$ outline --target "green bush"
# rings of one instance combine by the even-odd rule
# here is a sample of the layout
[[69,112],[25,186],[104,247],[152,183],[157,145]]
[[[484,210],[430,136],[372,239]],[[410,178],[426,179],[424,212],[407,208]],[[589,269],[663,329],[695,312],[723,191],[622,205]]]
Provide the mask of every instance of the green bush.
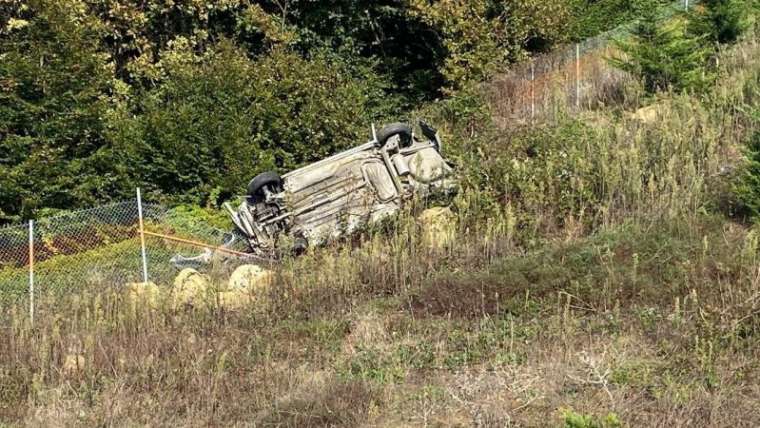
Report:
[[611,59],[610,62],[615,66],[640,78],[643,82],[645,90],[651,94],[660,91],[672,89],[677,92],[705,89],[707,85],[714,77],[707,67],[707,61],[712,51],[704,42],[704,36],[692,36],[688,30],[688,21],[681,17],[664,20],[658,16],[658,12],[654,7],[645,12],[635,28],[631,40],[619,40],[615,43],[625,56]]
[[209,243],[221,243],[221,234],[233,230],[233,225],[231,219],[226,211],[207,208],[203,208],[193,205],[180,205],[169,210],[158,227],[167,227],[171,229],[171,233],[183,236],[187,236],[195,240],[203,240]]
[[410,0],[411,12],[433,27],[440,35],[440,42],[445,50],[445,56],[441,62],[442,73],[449,93],[456,92],[474,82],[482,81],[507,68],[508,63],[526,59],[530,51],[544,51],[566,39],[566,30],[570,19],[569,8],[562,2],[548,2],[537,0],[524,0],[513,2],[494,0],[477,0],[466,2]]
[[748,0],[705,0],[692,9],[690,31],[697,35],[706,37],[706,39],[714,43],[719,43],[723,44],[735,42],[747,27],[747,17],[750,6]]
[[381,82],[353,78],[342,65],[334,63],[320,55],[308,60],[285,49],[278,49],[253,61],[228,41],[223,41],[199,57],[179,42],[162,63],[165,76],[154,88],[128,95],[123,108],[114,115],[110,124],[114,143],[120,150],[123,164],[131,169],[131,179],[138,183],[144,183],[147,191],[154,194],[177,195],[182,202],[214,204],[242,191],[245,185],[255,174],[267,170],[287,171],[304,163],[320,159],[348,146],[363,142],[368,138],[374,103],[379,103]]
[[674,3],[669,0],[597,0],[593,1],[583,0],[570,0],[572,15],[569,38],[574,41],[581,41],[585,39],[627,24],[639,18],[646,10]]
[[97,22],[75,8],[68,8],[61,2],[34,1],[18,13],[12,25],[5,26],[5,19],[0,19],[0,127],[0,222],[13,221],[29,217],[38,209],[45,207],[63,208],[112,198],[118,180],[112,168],[112,154],[100,119],[108,107],[107,95],[111,88],[110,73],[107,56],[100,48],[98,41],[101,35]]
[[737,184],[735,188],[735,192],[740,203],[740,209],[744,215],[755,219],[760,218],[760,132],[756,132],[751,140],[748,144],[745,150],[745,161]]
[[578,413],[571,410],[566,410],[563,412],[564,428],[617,428],[622,425],[618,417],[615,413],[610,413],[602,418]]

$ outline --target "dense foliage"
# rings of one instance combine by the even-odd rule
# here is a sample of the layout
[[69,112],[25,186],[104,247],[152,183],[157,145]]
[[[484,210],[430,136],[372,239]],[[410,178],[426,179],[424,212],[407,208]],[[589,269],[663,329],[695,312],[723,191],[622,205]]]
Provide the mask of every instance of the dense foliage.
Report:
[[571,23],[570,34],[573,41],[579,41],[606,31],[629,25],[634,22],[646,12],[673,3],[667,0],[589,0],[576,0],[570,2],[572,13],[576,18]]
[[704,42],[704,36],[691,36],[688,31],[688,21],[680,18],[664,20],[659,17],[657,11],[653,9],[647,11],[635,28],[633,38],[628,41],[618,41],[617,45],[626,56],[612,60],[614,65],[641,78],[645,88],[649,93],[671,89],[679,91],[702,88],[709,82],[710,77],[706,69],[706,62],[709,57],[710,49]]
[[[739,200],[739,210],[741,214],[754,218],[755,220],[760,219],[760,131],[756,131],[747,145],[745,152],[745,161],[738,181],[734,190]],[[755,122],[760,120],[759,113],[756,109],[755,116]]]
[[[99,46],[100,28],[95,18],[68,10],[61,4],[51,3],[35,11],[32,20],[10,20],[6,25],[7,32],[0,40],[0,137],[0,219],[31,215],[34,210],[43,207],[68,207],[106,197],[115,183],[115,172],[111,163],[110,146],[104,135],[105,125],[102,116],[109,106],[108,97],[113,83],[111,63]],[[31,7],[22,7],[22,16],[31,18]]]
[[692,32],[698,35],[704,35],[706,39],[714,43],[731,43],[736,41],[747,26],[747,13],[750,8],[749,0],[703,0],[699,6],[694,8],[691,14]]
[[711,61],[720,45],[735,42],[747,27],[751,6],[747,0],[707,0],[698,4],[690,11],[673,16],[663,16],[656,6],[643,11],[633,30],[633,37],[629,40],[618,40],[617,45],[624,55],[610,60],[614,65],[640,78],[643,82],[645,89],[651,94],[664,90],[684,91],[704,89],[715,78],[715,66]]
[[320,2],[309,0],[142,1],[112,0],[8,0],[0,8],[0,223],[131,196],[135,186],[145,187],[151,197],[210,205],[242,188],[249,177],[265,169],[294,167],[366,138],[370,123],[404,118],[422,104],[467,92],[474,82],[481,81],[536,52],[550,50],[554,45],[594,35],[634,18],[661,0],[538,1],[474,0],[335,0]]

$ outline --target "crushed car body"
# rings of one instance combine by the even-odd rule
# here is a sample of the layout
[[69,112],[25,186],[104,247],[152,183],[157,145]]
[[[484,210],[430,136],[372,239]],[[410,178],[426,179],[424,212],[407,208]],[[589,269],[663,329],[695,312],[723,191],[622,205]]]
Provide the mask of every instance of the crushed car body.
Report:
[[[425,123],[420,121],[421,136],[416,134],[410,125],[402,123],[390,124],[377,131],[372,127],[372,139],[366,143],[280,176],[275,172],[263,172],[250,181],[245,199],[236,209],[225,203],[236,229],[235,234],[247,242],[247,252],[256,257],[273,258],[284,245],[296,253],[351,233],[359,228],[397,213],[407,200],[439,192],[448,193],[456,188],[451,167],[441,155],[441,141],[437,131]],[[208,254],[195,259],[175,259],[175,264],[184,265],[208,258]]]

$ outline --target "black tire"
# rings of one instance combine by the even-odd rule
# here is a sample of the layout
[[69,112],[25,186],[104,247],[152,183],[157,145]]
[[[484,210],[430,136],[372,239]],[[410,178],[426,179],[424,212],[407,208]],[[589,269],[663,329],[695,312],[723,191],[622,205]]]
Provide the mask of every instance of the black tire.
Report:
[[376,133],[377,141],[383,146],[389,138],[395,135],[402,135],[406,141],[411,141],[412,134],[412,130],[411,126],[405,123],[397,122],[384,126],[381,130]]
[[273,186],[278,188],[282,186],[282,178],[275,172],[271,171],[267,171],[258,175],[251,180],[248,185],[248,195],[255,198],[261,195],[261,190],[266,186]]

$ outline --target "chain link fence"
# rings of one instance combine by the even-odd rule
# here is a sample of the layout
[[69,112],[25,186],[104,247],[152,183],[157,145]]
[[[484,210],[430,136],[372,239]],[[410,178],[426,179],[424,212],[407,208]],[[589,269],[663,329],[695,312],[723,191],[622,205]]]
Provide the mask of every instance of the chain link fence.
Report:
[[[637,23],[632,22],[600,35],[546,54],[535,56],[530,61],[519,64],[488,82],[485,93],[495,119],[506,127],[516,124],[530,124],[538,121],[553,120],[569,111],[575,112],[597,108],[605,105],[618,104],[625,101],[625,85],[635,78],[609,64],[609,59],[622,56],[614,41],[628,38]],[[679,0],[661,10],[662,18],[668,18],[693,6],[699,2],[691,1],[691,6],[683,0]]]
[[[229,254],[215,251],[230,236],[201,222],[177,221],[173,212],[161,204],[142,204],[143,230],[141,226],[138,199],[136,199],[41,219],[34,222],[0,228],[0,310],[28,302],[30,313],[55,310],[44,305],[54,305],[55,297],[83,290],[101,290],[123,288],[126,284],[143,282],[146,273],[147,280],[161,286],[170,286],[182,267],[197,267],[216,279],[226,279],[237,266],[253,262],[241,254],[233,253],[245,249],[245,242],[238,236],[234,237],[237,244]],[[199,254],[209,255],[205,263],[177,265],[175,256],[194,256]],[[40,299],[43,295],[54,299]]]
[[577,111],[620,101],[623,84],[631,79],[629,75],[609,65],[607,59],[616,55],[614,47],[602,39],[592,39],[581,44],[577,44],[560,51],[535,57],[529,62],[520,65],[497,77],[490,83],[486,92],[495,117],[503,121],[508,125],[512,123],[527,124],[538,120],[553,119],[567,111]]

